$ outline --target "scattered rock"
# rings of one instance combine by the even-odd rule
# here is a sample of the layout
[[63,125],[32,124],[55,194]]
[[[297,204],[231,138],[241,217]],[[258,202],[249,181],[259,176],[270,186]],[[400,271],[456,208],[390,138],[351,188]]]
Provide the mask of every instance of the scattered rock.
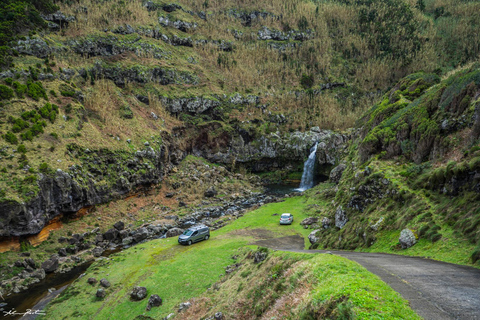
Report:
[[322,223],[322,227],[325,229],[328,229],[329,228],[331,224],[331,220],[327,217],[323,217],[321,223]]
[[381,216],[380,219],[374,224],[370,226],[371,229],[375,231],[379,231],[377,230],[379,229],[381,225],[384,220],[383,216],[382,218]]
[[318,218],[314,217],[307,217],[309,218],[305,218],[300,224],[304,226],[308,226],[314,224],[318,222]]
[[191,303],[189,302],[183,302],[185,303],[181,303],[179,306],[178,311],[180,312],[187,309],[191,307]]
[[335,226],[341,229],[343,228],[348,221],[348,219],[346,215],[346,213],[343,209],[342,206],[338,206],[335,215]]
[[217,320],[223,320],[224,318],[222,312],[217,312],[216,314],[215,312],[214,319]]
[[162,300],[158,295],[154,294],[155,295],[151,295],[148,301],[148,303],[146,309],[148,311],[150,311],[152,307],[158,307],[162,305]]
[[204,196],[207,197],[213,197],[217,195],[217,190],[212,186],[210,187],[205,191]]
[[66,257],[68,255],[66,249],[64,248],[60,248],[58,251],[58,255],[61,257]]
[[93,285],[97,283],[97,280],[94,278],[88,278],[87,282],[88,284]]
[[400,246],[401,244],[402,249],[406,249],[411,247],[416,244],[417,240],[415,234],[409,229],[403,229],[400,234],[399,240]]
[[31,277],[36,279],[43,280],[45,278],[46,274],[44,269],[41,268],[34,270],[35,271],[30,274]]
[[259,263],[263,261],[267,258],[268,253],[264,251],[256,251],[254,255],[254,263],[258,264]]
[[131,298],[136,301],[139,301],[145,298],[147,294],[147,290],[145,287],[141,287],[137,286],[136,287],[135,286],[130,294]]
[[25,258],[24,261],[25,262],[27,266],[29,266],[34,269],[36,268],[36,266],[35,261],[31,258]]
[[102,299],[106,296],[106,292],[103,288],[99,288],[96,293],[96,297]]
[[125,226],[124,222],[120,221],[119,221],[114,224],[114,228],[119,231],[123,230]]
[[96,257],[100,257],[104,251],[101,247],[95,247],[92,251],[93,256]]
[[104,278],[100,280],[100,285],[106,288],[110,287],[111,285],[109,281],[106,279]]

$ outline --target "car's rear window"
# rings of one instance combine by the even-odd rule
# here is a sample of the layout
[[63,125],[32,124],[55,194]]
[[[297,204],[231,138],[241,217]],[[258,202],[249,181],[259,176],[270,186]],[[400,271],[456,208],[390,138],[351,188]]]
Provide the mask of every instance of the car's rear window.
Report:
[[283,214],[282,213],[281,218],[290,218],[291,215],[289,214]]
[[183,235],[189,236],[192,235],[193,231],[192,230],[188,230],[188,229],[184,231]]

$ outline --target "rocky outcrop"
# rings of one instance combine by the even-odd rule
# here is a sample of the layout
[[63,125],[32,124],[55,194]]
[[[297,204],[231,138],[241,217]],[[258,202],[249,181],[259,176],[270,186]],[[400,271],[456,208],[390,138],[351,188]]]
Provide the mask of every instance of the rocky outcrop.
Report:
[[229,143],[229,149],[224,151],[223,150],[215,153],[197,149],[192,152],[202,156],[213,162],[230,164],[233,158],[238,162],[246,165],[254,172],[260,172],[283,167],[287,164],[295,163],[293,164],[303,163],[305,159],[309,154],[311,147],[318,141],[317,154],[317,161],[319,165],[333,165],[337,163],[341,157],[349,137],[345,135],[326,130],[321,130],[317,128],[312,128],[312,130],[305,132],[296,132],[283,134],[275,133],[268,134],[255,139],[247,134],[234,136]]
[[45,20],[49,22],[48,25],[49,29],[54,30],[59,30],[66,27],[72,22],[76,21],[76,20],[75,16],[67,16],[60,11],[51,14],[45,15],[41,15],[41,17]]
[[335,226],[340,229],[341,229],[345,226],[348,221],[348,218],[345,211],[343,210],[342,206],[338,206],[340,207],[337,207],[335,215]]
[[185,98],[174,98],[160,97],[161,102],[166,108],[170,112],[175,114],[182,113],[191,113],[196,114],[203,113],[210,110],[215,108],[221,105],[221,101],[201,97]]
[[[72,154],[82,155],[85,160],[83,166],[72,166],[67,173],[59,169],[52,175],[38,174],[38,193],[33,196],[31,200],[25,202],[7,201],[0,203],[0,236],[21,236],[39,233],[48,221],[61,214],[75,213],[85,206],[103,203],[122,196],[139,187],[158,183],[163,178],[164,166],[169,162],[165,154],[165,147],[161,146],[155,150],[150,147],[134,153],[116,153],[104,150],[94,152],[71,146],[68,152]],[[128,160],[116,161],[117,157]],[[102,174],[109,172],[108,177]]]
[[258,37],[257,35],[258,40],[270,40],[285,41],[290,40],[305,41],[314,38],[315,34],[313,30],[299,31],[295,30],[291,30],[287,32],[284,32],[263,26],[258,32]]
[[28,55],[34,56],[40,58],[45,58],[54,53],[60,50],[59,48],[55,48],[51,46],[43,39],[36,37],[32,38],[26,37],[25,40],[18,40],[13,47],[18,53]]
[[124,86],[128,82],[144,83],[153,82],[163,85],[174,84],[198,84],[198,77],[186,71],[179,71],[174,69],[158,67],[153,67],[151,68],[138,65],[135,65],[128,68],[118,65],[109,65],[100,63],[96,63],[94,67],[88,70],[81,71],[81,75],[86,79],[89,74],[97,78],[105,78],[113,81],[117,86]]
[[131,37],[133,36],[120,38],[116,36],[110,35],[111,36],[93,37],[67,41],[66,45],[71,48],[76,53],[86,57],[105,56],[111,56],[120,54],[126,52],[132,52],[139,56],[152,56],[157,59],[163,58],[169,55],[162,49],[155,45],[142,40],[141,36]]
[[180,10],[193,16],[196,16],[203,20],[207,20],[207,14],[203,11],[194,11],[188,10],[177,4],[173,3],[167,4],[157,3],[150,1],[146,1],[148,2],[144,2],[144,7],[149,11],[153,11],[162,10],[169,13],[179,10]]
[[158,19],[159,23],[164,27],[172,27],[181,31],[186,32],[194,31],[198,27],[197,23],[192,23],[180,20],[176,20],[174,21],[169,19],[168,17],[160,16]]
[[[195,45],[205,45],[210,44],[216,46],[223,51],[229,52],[233,50],[233,43],[223,40],[217,40],[197,39],[195,40],[190,37],[179,37],[176,35],[170,36],[164,33],[158,28],[153,29],[146,27],[137,27],[136,29],[129,25],[125,24],[114,29],[111,31],[114,33],[123,35],[136,33],[140,35],[164,41],[164,42],[174,46],[179,46],[192,47]],[[130,51],[137,52],[139,49],[141,54],[146,49],[145,46],[139,47],[131,46],[127,43],[125,51]],[[166,56],[167,54],[163,52],[163,56]],[[119,46],[118,44],[112,44],[114,45]]]

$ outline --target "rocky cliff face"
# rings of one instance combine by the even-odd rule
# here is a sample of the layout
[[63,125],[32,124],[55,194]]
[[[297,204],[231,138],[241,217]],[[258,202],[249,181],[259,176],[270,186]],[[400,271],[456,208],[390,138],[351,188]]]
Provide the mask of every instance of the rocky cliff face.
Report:
[[254,172],[259,172],[268,171],[280,168],[288,164],[296,164],[303,163],[308,155],[312,146],[318,142],[317,155],[317,160],[319,165],[333,165],[338,162],[345,148],[349,137],[346,135],[327,130],[320,130],[318,127],[306,132],[296,132],[283,134],[277,133],[272,133],[251,141],[246,135],[239,134],[232,137],[230,141],[227,149],[219,151],[215,153],[208,153],[203,150],[194,148],[193,153],[198,154],[214,162],[230,164],[234,161],[245,165]]
[[27,201],[23,202],[13,201],[13,200],[0,203],[0,236],[23,236],[37,233],[52,219],[61,214],[69,214],[74,213],[86,206],[104,203],[123,196],[141,187],[159,183],[163,178],[170,162],[165,146],[147,147],[143,150],[132,153],[117,153],[106,150],[89,151],[70,145],[70,153],[82,158],[82,165],[75,165],[70,167],[68,173],[58,169],[55,173],[39,174],[38,185],[38,192]]

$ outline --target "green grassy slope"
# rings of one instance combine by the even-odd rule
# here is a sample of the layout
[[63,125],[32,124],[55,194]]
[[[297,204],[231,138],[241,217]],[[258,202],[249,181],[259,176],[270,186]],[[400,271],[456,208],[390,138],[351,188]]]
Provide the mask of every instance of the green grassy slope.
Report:
[[[83,278],[79,279],[64,293],[49,305],[45,318],[52,319],[78,318],[82,319],[133,318],[142,315],[156,319],[174,312],[180,303],[195,297],[192,309],[200,312],[190,316],[196,319],[203,314],[220,311],[234,318],[243,314],[253,319],[270,311],[275,302],[297,290],[302,290],[302,302],[288,315],[292,319],[310,319],[313,315],[328,312],[335,314],[355,314],[361,318],[367,318],[416,319],[415,315],[401,297],[377,278],[355,263],[342,258],[325,255],[312,255],[274,252],[269,252],[267,260],[259,265],[252,264],[251,259],[253,246],[249,245],[257,239],[308,233],[298,224],[305,216],[304,209],[307,204],[302,196],[279,203],[269,204],[249,213],[223,228],[211,233],[211,239],[189,246],[179,246],[176,238],[154,240],[131,248],[94,263]],[[147,300],[136,302],[129,300],[129,293],[135,285],[146,287],[149,294],[158,294],[163,300],[163,306],[145,312]],[[105,299],[100,300],[94,297],[98,285],[92,286],[87,283],[88,277],[107,278],[112,284]],[[286,211],[294,213],[296,220],[292,226],[280,226],[274,213],[281,213]],[[236,272],[225,276],[225,267],[238,262],[242,264]],[[251,315],[252,309],[245,301],[253,298],[260,294],[255,312]],[[187,313],[176,316],[180,320],[190,318]],[[238,309],[231,308],[231,304],[238,304]]]

